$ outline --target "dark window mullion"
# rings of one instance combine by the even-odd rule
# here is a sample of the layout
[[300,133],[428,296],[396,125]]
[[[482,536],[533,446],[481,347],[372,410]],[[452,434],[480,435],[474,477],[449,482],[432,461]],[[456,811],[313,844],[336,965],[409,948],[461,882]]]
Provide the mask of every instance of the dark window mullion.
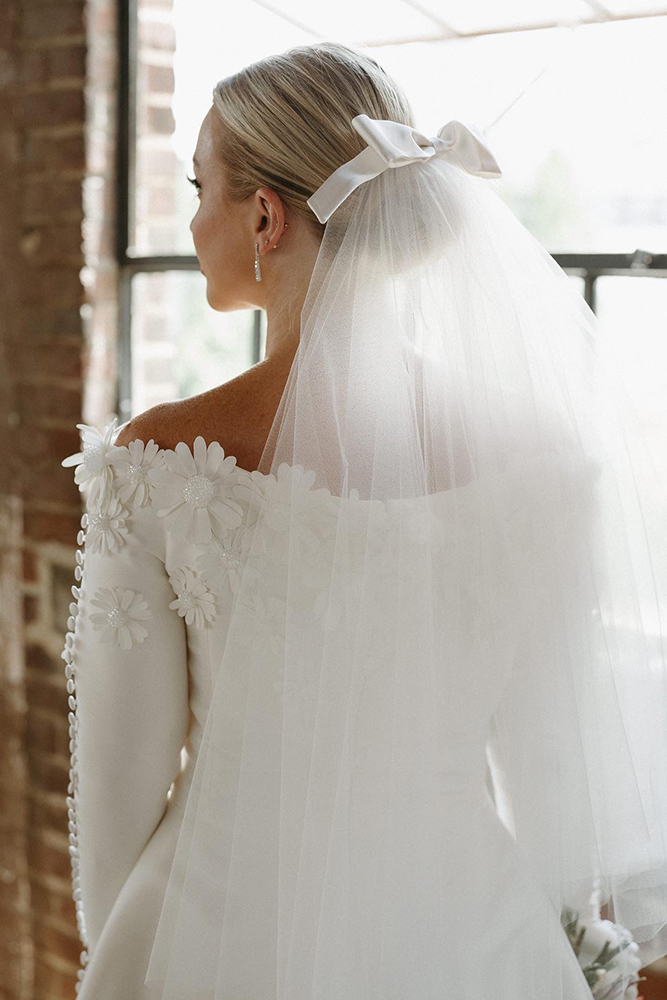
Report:
[[596,272],[586,271],[584,278],[584,298],[591,310],[596,314],[596,281],[598,276]]

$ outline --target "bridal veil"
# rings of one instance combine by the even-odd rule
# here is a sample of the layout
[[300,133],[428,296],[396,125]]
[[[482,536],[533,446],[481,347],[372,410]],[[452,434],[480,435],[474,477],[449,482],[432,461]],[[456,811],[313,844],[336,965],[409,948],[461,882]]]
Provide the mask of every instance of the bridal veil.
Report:
[[[536,885],[557,915],[566,904],[586,909],[594,891],[638,942],[644,965],[667,951],[667,481],[623,378],[622,358],[610,347],[586,302],[551,256],[515,217],[492,187],[500,169],[480,130],[452,120],[431,138],[405,125],[358,115],[350,122],[368,145],[327,180],[307,203],[326,226],[301,316],[300,343],[258,468],[237,485],[249,502],[238,588],[145,982],[164,1000],[431,1000],[453,996],[447,973],[452,956],[475,936],[470,903],[456,880],[458,852],[474,850],[477,811],[488,792],[530,875],[515,887],[517,909],[529,903],[528,885]],[[491,880],[475,949],[493,948],[494,886]],[[481,852],[464,883],[479,898],[484,858]],[[537,982],[539,957],[527,955],[526,983]],[[545,997],[566,998],[556,983]]]

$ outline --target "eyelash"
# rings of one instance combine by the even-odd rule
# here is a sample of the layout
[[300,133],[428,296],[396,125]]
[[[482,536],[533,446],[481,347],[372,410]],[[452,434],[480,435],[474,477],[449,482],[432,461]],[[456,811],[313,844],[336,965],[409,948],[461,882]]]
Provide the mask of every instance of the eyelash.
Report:
[[192,178],[186,175],[186,179],[192,184],[194,185],[198,193],[201,189],[201,185],[200,184],[196,178]]

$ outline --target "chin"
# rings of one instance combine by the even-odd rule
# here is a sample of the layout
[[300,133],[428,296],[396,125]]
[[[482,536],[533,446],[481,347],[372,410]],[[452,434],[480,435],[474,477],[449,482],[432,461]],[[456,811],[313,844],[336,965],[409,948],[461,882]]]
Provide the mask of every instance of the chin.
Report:
[[211,284],[207,279],[206,292],[206,296],[209,306],[213,309],[217,311],[224,311],[224,306],[218,301],[216,299],[211,286]]

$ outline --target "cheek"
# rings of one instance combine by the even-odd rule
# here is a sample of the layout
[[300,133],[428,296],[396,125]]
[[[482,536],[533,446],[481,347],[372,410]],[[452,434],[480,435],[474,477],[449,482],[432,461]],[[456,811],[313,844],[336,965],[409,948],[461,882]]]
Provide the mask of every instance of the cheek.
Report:
[[206,240],[207,224],[205,208],[200,204],[193,217],[190,227],[193,239],[198,248],[202,247]]
[[236,288],[246,276],[254,277],[254,249],[252,245],[241,244],[233,226],[223,212],[214,210],[204,203],[201,203],[193,219],[190,227],[198,258],[208,283],[209,295],[215,287],[219,292],[224,288]]
[[199,255],[211,260],[224,256],[226,241],[224,235],[227,229],[222,213],[209,203],[202,202],[192,221],[191,230]]

